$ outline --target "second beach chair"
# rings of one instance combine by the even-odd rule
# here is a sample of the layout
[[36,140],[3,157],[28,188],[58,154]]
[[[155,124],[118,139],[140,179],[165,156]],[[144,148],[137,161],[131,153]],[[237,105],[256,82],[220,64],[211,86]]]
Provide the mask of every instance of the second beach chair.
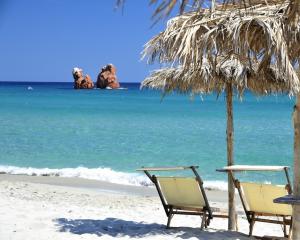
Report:
[[[285,237],[289,237],[291,233],[292,215],[292,209],[290,205],[284,204],[278,204],[273,202],[275,198],[277,198],[292,192],[291,187],[287,166],[261,166],[239,165],[232,165],[216,171],[228,172],[233,180],[238,191],[246,216],[249,223],[249,236],[252,236],[253,228],[256,221],[260,222],[264,222],[278,224],[283,225],[283,231]],[[233,172],[244,172],[247,171],[284,171],[286,177],[287,183],[286,185],[279,185],[269,184],[254,182],[248,182],[240,181],[234,176]],[[289,234],[287,234],[287,226],[289,226]]]
[[[224,214],[213,214],[212,209],[209,204],[203,185],[203,182],[200,176],[196,170],[199,166],[190,166],[188,167],[179,167],[149,168],[144,167],[136,170],[139,171],[143,171],[149,178],[154,184],[156,188],[161,201],[168,219],[167,223],[167,227],[169,229],[172,218],[175,214],[188,215],[197,215],[202,216],[201,229],[205,228],[209,225],[210,221],[213,217],[218,217],[227,218],[228,216]],[[194,177],[170,176],[163,176],[151,175],[150,172],[165,171],[181,171],[184,170],[192,170]]]

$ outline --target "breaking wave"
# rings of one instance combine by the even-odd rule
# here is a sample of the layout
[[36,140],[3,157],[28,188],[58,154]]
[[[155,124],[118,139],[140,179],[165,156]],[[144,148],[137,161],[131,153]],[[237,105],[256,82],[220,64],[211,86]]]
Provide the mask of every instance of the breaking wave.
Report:
[[[153,186],[153,183],[144,175],[140,173],[129,173],[125,172],[115,171],[110,168],[88,168],[84,167],[68,168],[55,169],[45,168],[20,167],[12,166],[4,166],[0,165],[0,173],[5,174],[3,173],[19,175],[38,176],[48,176],[65,177],[69,178],[74,177],[86,179],[106,181],[107,182],[126,185],[143,186]],[[227,182],[219,181],[205,181],[204,184],[205,188],[223,190],[227,190]]]

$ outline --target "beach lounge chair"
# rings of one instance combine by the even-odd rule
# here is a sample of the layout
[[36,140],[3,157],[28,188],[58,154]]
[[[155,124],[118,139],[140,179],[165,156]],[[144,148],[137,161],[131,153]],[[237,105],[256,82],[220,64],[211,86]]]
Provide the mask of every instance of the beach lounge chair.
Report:
[[[285,238],[291,233],[292,215],[292,209],[290,205],[284,204],[277,204],[273,202],[274,199],[282,196],[291,193],[291,186],[289,177],[288,172],[288,167],[284,166],[259,166],[237,165],[229,166],[217,171],[224,171],[228,172],[234,181],[236,187],[238,191],[246,216],[249,223],[249,236],[252,236],[253,228],[256,221],[279,224],[283,225],[283,230]],[[278,185],[259,183],[248,182],[244,182],[240,181],[234,177],[234,172],[238,172],[240,171],[284,171],[287,181],[287,185]],[[287,234],[287,226],[289,226],[289,234]]]
[[[213,217],[229,217],[223,214],[213,214],[210,206],[203,186],[203,182],[196,170],[197,166],[192,166],[188,167],[180,167],[158,168],[146,168],[136,169],[139,171],[143,171],[149,178],[154,184],[156,188],[161,201],[168,219],[167,223],[167,227],[169,229],[172,217],[176,214],[191,215],[197,215],[202,216],[201,229],[205,228],[209,225],[210,221]],[[194,177],[186,177],[178,176],[174,177],[168,176],[161,176],[151,175],[149,171],[177,171],[180,170],[192,170]]]

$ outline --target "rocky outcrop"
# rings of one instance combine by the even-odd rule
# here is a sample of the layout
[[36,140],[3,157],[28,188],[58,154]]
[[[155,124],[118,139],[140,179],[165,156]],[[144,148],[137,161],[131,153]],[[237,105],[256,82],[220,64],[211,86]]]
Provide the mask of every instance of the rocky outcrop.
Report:
[[114,65],[110,64],[108,64],[102,68],[100,73],[98,74],[97,81],[97,88],[105,89],[107,87],[115,89],[120,87],[120,85],[117,79],[116,73],[116,69]]
[[74,81],[74,88],[77,89],[92,89],[94,88],[94,84],[89,75],[85,75],[85,77],[81,78],[80,78]]
[[94,84],[90,76],[89,75],[85,75],[84,77],[82,69],[78,68],[74,68],[72,72],[74,80],[74,89],[90,89],[94,88]]

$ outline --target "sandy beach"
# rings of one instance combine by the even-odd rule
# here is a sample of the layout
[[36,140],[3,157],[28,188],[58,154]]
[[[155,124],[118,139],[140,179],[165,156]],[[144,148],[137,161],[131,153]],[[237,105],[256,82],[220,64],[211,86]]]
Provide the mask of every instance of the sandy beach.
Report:
[[[175,216],[172,221],[172,229],[165,229],[167,219],[154,188],[129,186],[76,178],[44,177],[17,175],[0,174],[0,232],[1,240],[30,239],[50,239],[54,240],[67,239],[129,239],[133,238],[140,239],[255,239],[247,237],[248,229],[248,224],[243,213],[240,203],[238,203],[239,223],[239,232],[227,232],[227,219],[214,218],[208,228],[202,231],[200,229],[200,218],[193,216]],[[257,223],[254,229],[254,236],[283,236],[280,226],[271,224]],[[209,190],[208,195],[211,206],[226,209],[226,192]]]

